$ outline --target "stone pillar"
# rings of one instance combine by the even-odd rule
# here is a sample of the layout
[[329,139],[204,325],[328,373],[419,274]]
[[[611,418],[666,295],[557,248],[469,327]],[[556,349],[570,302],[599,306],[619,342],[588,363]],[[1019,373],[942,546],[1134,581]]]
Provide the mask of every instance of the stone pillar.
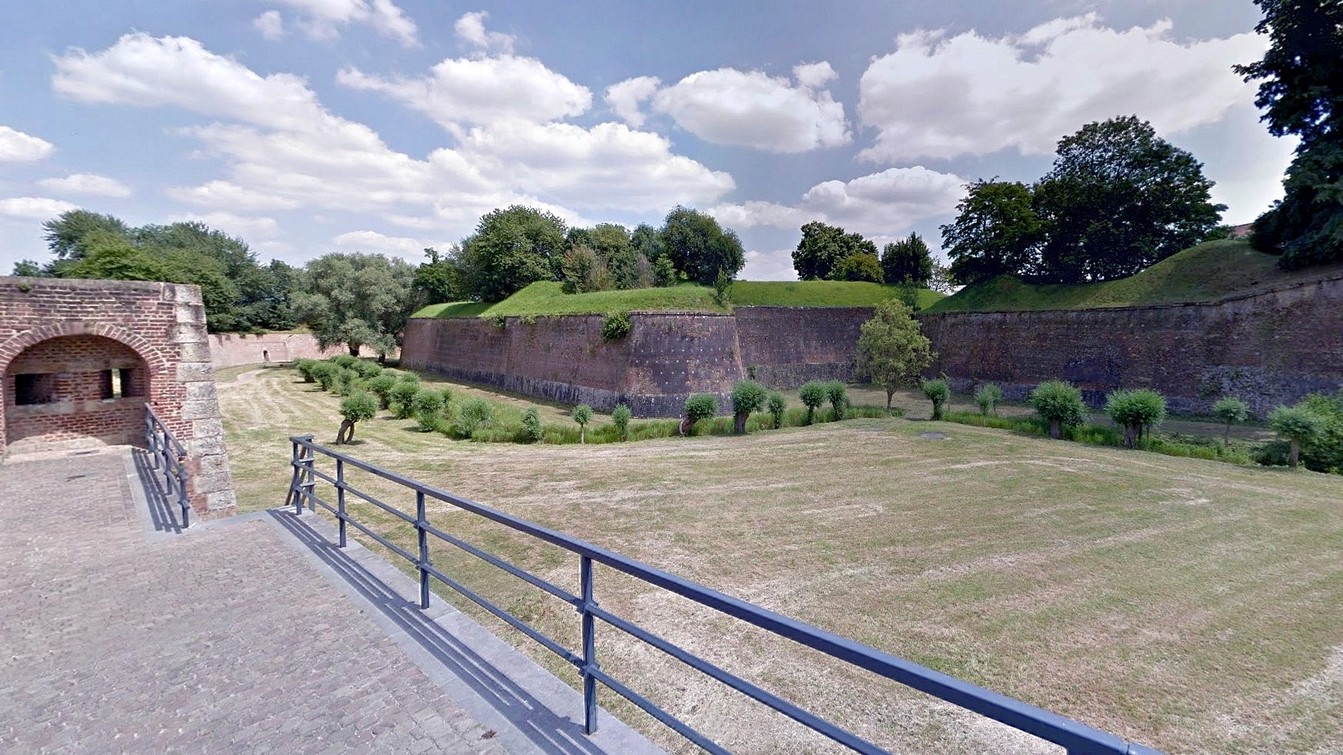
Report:
[[193,510],[208,516],[228,515],[234,512],[236,503],[224,440],[222,417],[218,402],[204,310],[199,287],[169,284],[165,286],[165,298],[172,302],[176,322],[169,328],[169,346],[177,349],[176,381],[182,387],[181,402],[173,422],[171,409],[163,415],[188,451],[187,469],[191,477],[190,496]]

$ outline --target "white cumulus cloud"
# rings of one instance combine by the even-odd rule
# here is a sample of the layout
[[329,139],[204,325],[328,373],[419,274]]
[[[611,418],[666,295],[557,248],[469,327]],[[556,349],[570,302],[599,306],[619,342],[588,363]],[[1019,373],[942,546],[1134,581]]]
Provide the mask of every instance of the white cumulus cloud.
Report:
[[272,10],[258,15],[252,22],[253,26],[257,29],[264,39],[271,41],[277,41],[285,36],[285,30],[282,16],[278,11]]
[[660,81],[657,77],[642,76],[621,81],[609,87],[605,94],[605,100],[617,116],[634,128],[640,128],[644,125],[646,117],[642,109],[642,104],[653,97],[660,86]]
[[436,244],[412,238],[385,235],[372,230],[360,230],[338,234],[332,240],[339,251],[354,251],[370,253],[381,253],[404,258],[420,257],[426,247],[436,246]]
[[15,162],[40,160],[50,155],[54,148],[53,144],[43,139],[30,135],[7,126],[0,126],[0,162],[11,161]]
[[0,215],[42,221],[54,218],[68,211],[78,209],[77,205],[57,199],[41,197],[17,197],[13,198],[0,199]]
[[248,239],[265,239],[275,236],[279,229],[277,221],[269,217],[243,216],[224,211],[218,211],[201,214],[190,213],[173,217],[172,221],[196,221],[233,236]]
[[1232,71],[1230,66],[1259,58],[1266,43],[1252,32],[1219,39],[1184,41],[1173,35],[1170,21],[1120,31],[1103,26],[1096,14],[1050,21],[1017,36],[986,37],[972,31],[948,37],[942,32],[919,31],[898,36],[894,52],[874,58],[860,80],[860,124],[877,130],[876,142],[859,154],[871,162],[892,163],[924,157],[941,158],[986,154],[1010,148],[1025,154],[1050,154],[1059,139],[1087,123],[1131,113],[1151,122],[1159,133],[1170,134],[1221,120],[1230,108],[1253,100],[1253,88]]
[[132,192],[130,188],[121,182],[109,177],[93,174],[85,174],[79,173],[60,178],[49,178],[40,180],[38,184],[43,187],[58,192],[84,194],[120,198],[130,196]]
[[659,90],[653,98],[654,107],[672,117],[679,126],[709,142],[751,147],[775,153],[794,153],[847,144],[851,136],[842,104],[834,101],[830,93],[816,88],[833,77],[833,71],[827,63],[798,66],[799,83],[795,85],[785,78],[769,76],[759,71],[745,72],[728,68],[693,73],[672,86]]
[[288,0],[273,0],[277,3],[295,9],[300,15],[300,26],[309,37],[321,40],[335,39],[339,36],[341,27],[353,24],[364,24],[408,47],[418,46],[417,26],[399,7],[389,0]]
[[481,11],[466,13],[455,22],[454,30],[459,39],[482,51],[512,54],[514,50],[515,38],[511,35],[486,30],[484,20],[488,17],[488,13]]

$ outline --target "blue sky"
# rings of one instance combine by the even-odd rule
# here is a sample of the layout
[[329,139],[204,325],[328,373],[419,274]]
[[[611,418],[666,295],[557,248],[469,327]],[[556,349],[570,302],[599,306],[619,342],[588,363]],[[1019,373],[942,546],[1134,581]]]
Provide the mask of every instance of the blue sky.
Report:
[[1266,41],[1252,33],[1259,12],[1248,0],[976,2],[523,2],[493,5],[403,0],[112,0],[22,3],[5,1],[0,28],[0,273],[22,258],[47,260],[41,222],[74,207],[116,215],[134,225],[196,219],[245,239],[263,261],[275,257],[297,264],[331,251],[378,251],[418,262],[425,246],[447,247],[470,233],[481,214],[516,202],[545,207],[574,224],[659,222],[678,203],[707,211],[740,234],[748,252],[745,279],[788,279],[801,224],[820,219],[884,243],[917,230],[935,248],[967,181],[993,177],[1031,182],[1048,170],[1055,142],[1090,121],[1134,113],[1202,161],[1229,223],[1249,222],[1275,199],[1294,143],[1268,136],[1253,105],[1254,90],[1229,69],[1260,57]]

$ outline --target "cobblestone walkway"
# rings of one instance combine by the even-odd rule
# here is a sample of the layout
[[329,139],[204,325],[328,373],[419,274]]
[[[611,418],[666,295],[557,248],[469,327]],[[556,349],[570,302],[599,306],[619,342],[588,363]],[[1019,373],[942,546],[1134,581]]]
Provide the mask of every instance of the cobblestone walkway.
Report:
[[120,449],[0,465],[0,752],[110,752],[338,752],[349,751],[483,753],[505,752],[504,739],[469,715],[363,609],[331,585],[269,516],[205,523],[176,536],[150,532],[130,493],[135,477],[128,450]]

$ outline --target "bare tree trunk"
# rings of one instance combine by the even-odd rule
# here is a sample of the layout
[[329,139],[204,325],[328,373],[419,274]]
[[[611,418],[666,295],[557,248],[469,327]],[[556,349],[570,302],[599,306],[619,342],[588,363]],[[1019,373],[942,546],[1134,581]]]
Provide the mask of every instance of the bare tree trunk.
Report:
[[886,392],[887,397],[886,406],[886,410],[888,414],[891,412],[894,389],[888,389]]
[[336,441],[337,445],[352,443],[354,436],[354,422],[347,420],[343,420],[339,429]]
[[1055,418],[1050,421],[1050,437],[1054,439],[1061,439],[1061,422]]
[[739,412],[734,415],[734,433],[739,435],[746,433],[746,422],[749,414],[743,412]]
[[1288,462],[1289,467],[1294,468],[1298,467],[1300,446],[1298,438],[1292,438],[1290,442],[1290,448]]

